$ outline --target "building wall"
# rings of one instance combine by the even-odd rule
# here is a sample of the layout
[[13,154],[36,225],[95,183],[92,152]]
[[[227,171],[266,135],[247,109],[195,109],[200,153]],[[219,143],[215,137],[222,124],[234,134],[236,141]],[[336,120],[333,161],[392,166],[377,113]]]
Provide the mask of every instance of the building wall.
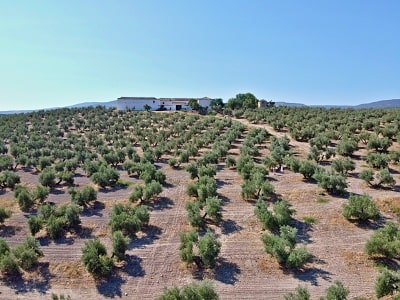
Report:
[[[118,110],[124,110],[128,109],[142,111],[145,105],[149,105],[151,108],[151,110],[158,110],[162,108],[173,111],[178,110],[192,110],[188,103],[190,99],[182,98],[160,98],[158,99],[154,97],[120,97],[117,102],[117,106]],[[201,98],[197,100],[200,106],[210,108],[211,99],[207,98]]]
[[146,104],[150,106],[151,110],[155,110],[159,109],[160,105],[160,101],[158,99],[154,98],[135,98],[123,97],[118,99],[117,106],[118,110],[123,110],[130,109],[135,110],[139,110],[141,111],[146,109],[144,108]]

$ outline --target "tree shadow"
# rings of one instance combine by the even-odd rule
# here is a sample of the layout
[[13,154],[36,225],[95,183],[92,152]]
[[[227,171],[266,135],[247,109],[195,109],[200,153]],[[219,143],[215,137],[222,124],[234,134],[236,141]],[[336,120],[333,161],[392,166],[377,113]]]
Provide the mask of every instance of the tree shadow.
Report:
[[120,184],[116,183],[110,186],[105,187],[101,187],[99,188],[99,192],[106,194],[116,192],[120,190],[123,190],[128,188],[128,185]]
[[89,227],[81,226],[80,227],[80,228],[76,230],[76,235],[80,238],[93,238],[92,234],[94,229]]
[[106,297],[113,298],[118,297],[122,297],[122,292],[121,288],[124,283],[126,283],[126,279],[123,278],[124,273],[132,277],[141,277],[145,276],[145,272],[141,265],[142,259],[136,256],[131,255],[127,255],[125,260],[120,268],[116,269],[109,277],[96,281],[96,287],[99,293]]
[[364,220],[352,219],[348,219],[348,221],[361,229],[368,230],[376,230],[383,227],[386,224],[387,218],[381,215],[378,219],[374,220]]
[[309,282],[311,285],[315,286],[319,286],[319,279],[321,279],[327,281],[331,280],[331,273],[320,268],[316,267],[310,267],[312,268],[307,268],[300,270],[285,270],[285,273],[291,273],[297,279],[305,282]]
[[129,244],[129,249],[137,248],[141,248],[147,245],[154,243],[154,241],[158,239],[162,231],[161,228],[153,225],[148,225],[142,228],[143,235],[139,238],[133,238]]
[[56,195],[60,195],[65,194],[66,191],[60,188],[58,188],[54,187],[50,189],[50,194]]
[[236,221],[229,219],[227,220],[223,220],[222,223],[221,231],[222,229],[222,234],[227,235],[231,234],[238,231],[242,230],[242,227],[239,225],[238,225]]
[[155,201],[151,201],[146,205],[154,210],[161,210],[170,209],[173,207],[174,203],[170,198],[166,197],[160,197]]
[[49,268],[49,262],[38,262],[32,269],[35,273],[40,274],[34,279],[29,279],[27,280],[23,278],[21,274],[19,274],[12,276],[6,276],[3,280],[4,284],[15,291],[17,293],[21,293],[38,292],[41,294],[45,294],[51,288],[50,281],[54,276],[54,275],[50,273]]
[[387,258],[383,257],[375,257],[377,258],[372,258],[372,259],[377,266],[383,266],[391,270],[395,271],[399,271],[400,269],[400,263],[398,260],[394,259]]
[[217,188],[220,188],[224,186],[225,184],[226,186],[226,182],[224,180],[216,179]]
[[298,231],[297,232],[297,239],[299,243],[305,243],[307,244],[312,243],[309,232],[313,230],[312,227],[312,225],[302,221],[296,220],[298,219],[293,219],[291,223]]
[[64,245],[70,245],[74,244],[75,240],[73,237],[68,237],[62,236],[58,238],[53,240],[55,244]]
[[16,230],[15,226],[5,225],[0,225],[0,237],[6,238],[4,237],[10,237],[16,234]]
[[87,207],[84,207],[84,208],[81,213],[81,215],[86,217],[97,216],[102,217],[103,215],[100,211],[104,209],[105,208],[105,204],[99,201],[94,201],[91,206]]
[[218,198],[220,198],[222,202],[222,204],[225,204],[230,202],[230,199],[227,197],[223,196],[219,194],[218,193]]
[[223,283],[232,285],[236,283],[237,279],[238,281],[237,275],[241,273],[241,271],[239,267],[236,263],[228,262],[225,258],[221,257],[217,259],[217,263],[214,272],[214,279]]

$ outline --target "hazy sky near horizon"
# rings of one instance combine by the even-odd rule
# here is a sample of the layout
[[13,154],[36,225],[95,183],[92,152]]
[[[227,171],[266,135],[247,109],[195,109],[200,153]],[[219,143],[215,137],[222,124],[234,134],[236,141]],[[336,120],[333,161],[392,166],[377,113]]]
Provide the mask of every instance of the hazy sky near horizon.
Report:
[[122,96],[195,97],[208,96],[227,100],[238,93],[251,92],[259,99],[314,104],[343,104],[350,105],[386,99],[400,98],[400,0],[309,1],[213,0],[192,1],[182,0],[156,1],[148,0],[82,1],[18,0],[0,2],[0,111],[8,110],[59,107],[90,101],[110,101]]

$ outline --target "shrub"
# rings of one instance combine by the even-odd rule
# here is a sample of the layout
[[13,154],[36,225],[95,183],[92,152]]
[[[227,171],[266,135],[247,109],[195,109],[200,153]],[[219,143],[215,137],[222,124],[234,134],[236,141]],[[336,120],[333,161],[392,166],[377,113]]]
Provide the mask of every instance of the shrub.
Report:
[[205,299],[210,300],[218,300],[219,298],[217,293],[215,289],[210,281],[203,281],[199,283],[193,283],[183,286],[182,288],[174,287],[168,289],[164,288],[163,294],[156,299],[160,300],[180,300],[182,299],[201,300]]
[[304,160],[300,162],[299,170],[299,174],[300,173],[303,175],[304,179],[309,180],[311,179],[317,170],[319,168],[317,164],[311,161],[308,160]]
[[343,158],[339,158],[332,161],[332,169],[342,175],[347,175],[349,171],[351,171],[355,170],[355,163],[351,158],[347,157]]
[[26,186],[18,185],[14,191],[14,197],[16,197],[18,203],[21,209],[21,210],[26,211],[30,209],[31,209],[34,204],[34,202]]
[[198,242],[199,256],[202,261],[206,266],[210,267],[214,267],[215,263],[215,261],[220,251],[221,246],[221,242],[218,241],[215,236],[211,231],[207,231],[205,235],[204,236],[199,238]]
[[89,273],[91,273],[94,277],[99,278],[108,276],[111,272],[113,267],[113,262],[111,258],[107,256],[107,252],[105,247],[99,240],[95,239],[96,240],[90,240],[86,241],[84,246],[82,249],[82,260],[85,266]]
[[363,180],[369,185],[374,188],[380,188],[384,186],[388,187],[392,187],[394,186],[396,182],[391,174],[387,168],[384,168],[379,171],[379,173],[375,173],[372,169],[365,169],[360,172],[359,177],[359,178]]
[[255,213],[256,215],[261,222],[263,227],[263,229],[267,229],[272,231],[276,231],[282,226],[289,225],[292,219],[292,216],[295,210],[291,209],[291,205],[287,201],[283,200],[276,202],[273,207],[271,211],[269,210],[265,201],[260,199],[256,202]]
[[3,171],[0,175],[0,187],[4,189],[5,188],[7,188],[14,189],[17,184],[20,183],[20,176],[16,173],[15,172],[6,170],[7,171]]
[[[180,234],[180,247],[179,245],[180,255],[181,259],[188,265],[194,262],[198,263],[198,259],[205,265],[212,268],[215,264],[215,261],[220,251],[221,243],[217,240],[215,236],[211,231],[207,231],[204,236],[200,237],[195,231],[188,231],[190,232]],[[197,245],[198,255],[195,255],[193,249],[194,245]]]
[[146,206],[141,205],[134,207],[128,204],[127,205],[121,204],[115,204],[110,214],[110,220],[109,224],[113,233],[117,231],[121,231],[125,235],[135,235],[136,232],[140,231],[143,225],[148,223],[149,219],[149,214],[148,210]]
[[391,222],[388,222],[384,227],[377,230],[375,232],[367,242],[365,248],[365,252],[370,256],[382,256],[390,259],[396,257],[400,255],[400,246],[399,242],[400,238],[400,229],[399,225]]
[[360,221],[366,221],[370,219],[377,219],[379,216],[379,211],[376,205],[370,196],[366,195],[367,194],[361,195],[356,195],[352,194],[349,198],[347,203],[343,204],[343,215],[346,219],[350,219],[354,218]]
[[27,237],[24,242],[24,243],[15,247],[12,251],[18,265],[22,268],[26,270],[30,268],[37,262],[39,257],[43,255],[39,248],[40,247],[38,242],[32,237]]
[[395,272],[384,269],[377,279],[375,284],[375,288],[376,296],[379,298],[391,294],[398,291],[400,287],[400,274],[399,272]]
[[279,235],[271,234],[264,234],[261,238],[264,244],[265,250],[266,252],[276,258],[279,263],[285,265],[286,267],[298,269],[302,268],[307,261],[311,258],[311,254],[307,251],[305,247],[295,248],[296,242],[297,229],[289,226],[281,226]]
[[326,171],[323,169],[319,169],[313,176],[313,177],[318,183],[318,185],[329,193],[335,195],[344,193],[347,186],[346,180],[346,176],[341,175],[333,172]]
[[5,219],[9,218],[10,216],[11,218],[12,212],[10,210],[6,210],[4,207],[0,207],[0,224],[4,223]]
[[115,255],[116,256],[118,260],[124,260],[125,258],[125,253],[127,249],[128,251],[129,240],[125,237],[124,237],[122,232],[120,231],[115,231],[113,234],[112,238],[113,248],[113,255]]
[[326,291],[326,295],[327,296],[319,298],[322,300],[345,300],[349,294],[350,293],[349,289],[345,288],[342,282],[340,281],[335,281],[334,285],[330,286]]
[[291,292],[283,297],[286,300],[309,300],[310,298],[310,294],[307,288],[308,287],[303,287],[299,285],[299,286],[296,287],[295,292]]
[[41,230],[43,226],[43,223],[41,219],[36,216],[30,216],[28,220],[28,225],[31,235],[33,236]]
[[71,202],[77,205],[81,206],[85,206],[89,204],[91,202],[96,200],[97,198],[97,193],[95,189],[93,187],[89,186],[85,186],[81,191],[74,189],[76,188],[71,188],[67,191],[71,196]]
[[54,169],[52,168],[47,167],[40,173],[39,178],[39,183],[44,186],[52,188],[56,183],[55,178],[56,180],[56,173]]

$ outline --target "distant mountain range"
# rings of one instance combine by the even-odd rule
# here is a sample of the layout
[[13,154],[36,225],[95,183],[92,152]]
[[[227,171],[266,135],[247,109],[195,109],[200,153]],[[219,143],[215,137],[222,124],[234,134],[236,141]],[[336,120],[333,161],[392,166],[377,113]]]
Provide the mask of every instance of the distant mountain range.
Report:
[[[400,106],[400,99],[392,99],[390,100],[383,100],[367,103],[352,106],[350,105],[312,105],[309,107],[316,107],[335,108],[351,108],[355,109],[372,108],[399,108]],[[307,105],[299,103],[280,102],[276,102],[277,107],[278,106],[283,106],[302,107],[306,107]]]
[[[371,108],[400,108],[400,99],[392,99],[390,100],[384,100],[367,103],[357,105],[353,106],[335,105],[312,105],[309,107],[314,107],[337,108],[352,108],[356,109]],[[107,108],[116,107],[117,105],[117,99],[112,101],[104,102],[86,102],[80,103],[73,105],[65,107],[67,108],[78,108],[94,106],[103,106]],[[276,102],[275,105],[278,106],[304,107],[308,106],[302,103],[280,102]],[[24,113],[28,113],[36,110],[15,110],[13,111],[0,111],[0,114],[9,114]],[[57,109],[56,107],[54,108],[46,108],[46,110]]]

